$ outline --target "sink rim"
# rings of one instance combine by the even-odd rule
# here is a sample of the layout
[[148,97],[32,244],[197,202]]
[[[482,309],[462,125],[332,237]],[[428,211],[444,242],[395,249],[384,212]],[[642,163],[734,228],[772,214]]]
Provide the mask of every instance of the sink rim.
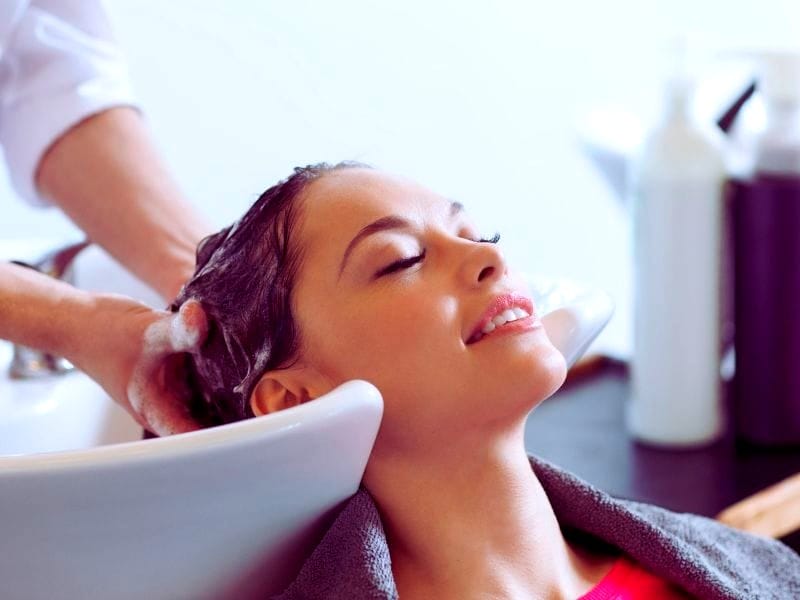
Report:
[[343,412],[349,411],[366,404],[383,414],[383,400],[376,386],[364,380],[350,380],[320,398],[271,414],[222,425],[164,437],[102,445],[86,448],[27,454],[0,455],[0,473],[19,472],[63,471],[73,469],[83,469],[89,464],[99,466],[141,463],[189,454],[211,452],[220,446],[229,446],[235,443],[246,444],[268,433],[274,437],[290,434],[296,427],[309,426]]

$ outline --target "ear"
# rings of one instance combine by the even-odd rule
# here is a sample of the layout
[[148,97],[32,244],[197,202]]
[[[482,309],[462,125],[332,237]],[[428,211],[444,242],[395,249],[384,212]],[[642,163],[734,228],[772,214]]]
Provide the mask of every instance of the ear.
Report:
[[273,371],[264,374],[256,386],[250,398],[251,409],[256,416],[265,415],[298,405],[312,399],[308,389],[295,380],[288,371]]

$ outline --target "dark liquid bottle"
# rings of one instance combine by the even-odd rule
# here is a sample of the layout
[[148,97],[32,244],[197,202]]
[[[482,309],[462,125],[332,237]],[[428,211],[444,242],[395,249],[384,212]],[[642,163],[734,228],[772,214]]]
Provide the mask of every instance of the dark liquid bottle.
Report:
[[800,177],[788,175],[760,174],[748,179],[734,179],[728,182],[726,193],[726,205],[733,244],[733,279],[736,367],[733,383],[733,409],[737,437],[747,442],[760,445],[800,445]]

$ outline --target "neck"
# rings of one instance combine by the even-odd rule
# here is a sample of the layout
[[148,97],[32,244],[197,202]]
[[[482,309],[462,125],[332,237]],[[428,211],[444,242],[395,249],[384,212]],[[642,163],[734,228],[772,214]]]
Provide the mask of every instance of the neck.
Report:
[[532,470],[524,448],[524,423],[511,433],[498,439],[442,449],[423,457],[403,453],[403,458],[382,459],[375,457],[364,479],[380,510],[389,544],[395,578],[401,597],[468,597],[480,592],[506,597],[575,598],[588,590],[607,569],[581,555],[565,540],[544,490]]

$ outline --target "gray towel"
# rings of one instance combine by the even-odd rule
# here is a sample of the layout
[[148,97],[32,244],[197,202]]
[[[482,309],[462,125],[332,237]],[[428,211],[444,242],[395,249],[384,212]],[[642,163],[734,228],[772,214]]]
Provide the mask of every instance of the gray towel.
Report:
[[[619,549],[648,570],[699,598],[712,600],[721,599],[800,599],[800,556],[783,543],[741,532],[704,517],[686,513],[677,513],[648,504],[614,498],[575,476],[540,458],[529,456],[530,462],[550,501],[562,529],[571,529]],[[311,599],[397,599],[398,595],[392,574],[389,550],[377,508],[368,492],[362,488],[348,502],[302,568],[294,582],[276,598],[280,600]]]

